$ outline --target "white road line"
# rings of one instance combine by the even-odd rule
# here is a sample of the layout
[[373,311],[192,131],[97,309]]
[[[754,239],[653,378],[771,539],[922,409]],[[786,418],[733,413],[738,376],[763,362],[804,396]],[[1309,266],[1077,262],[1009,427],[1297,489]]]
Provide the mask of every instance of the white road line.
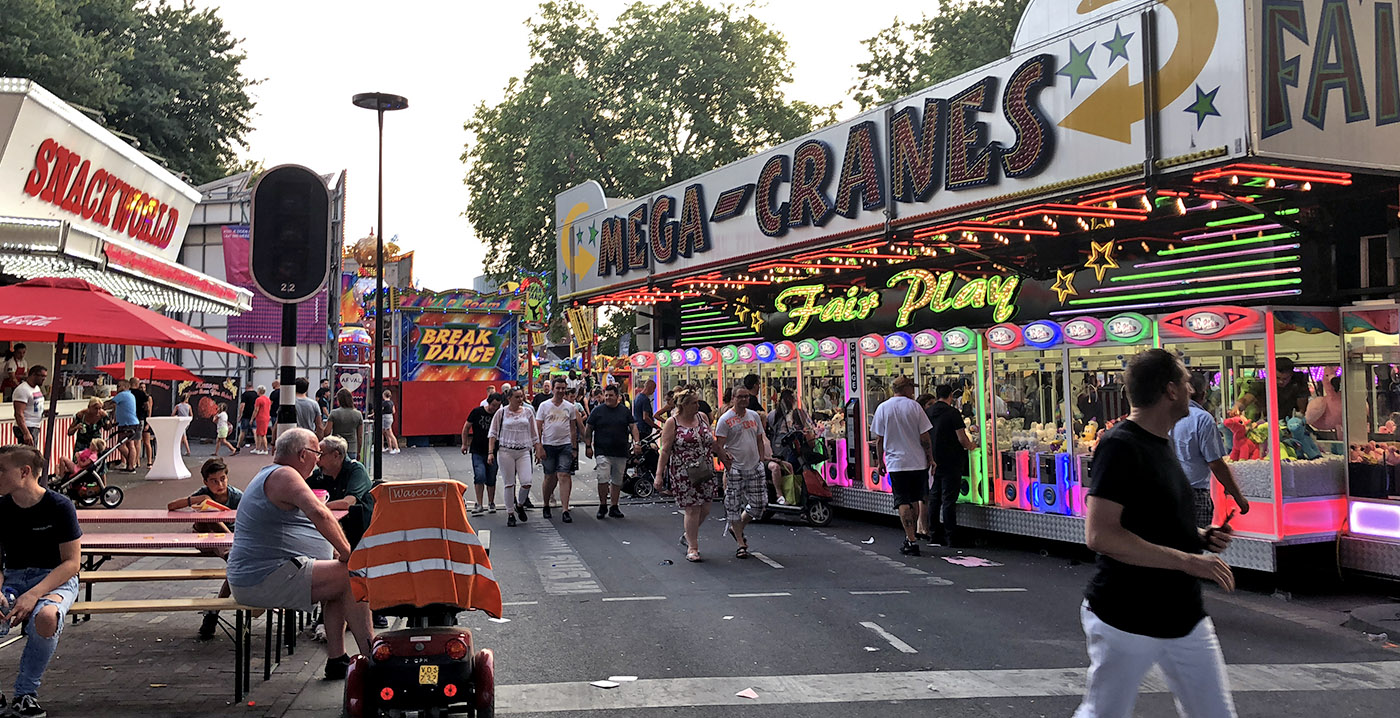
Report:
[[783,565],[761,553],[757,552],[752,552],[751,555],[766,564],[776,569],[781,569],[785,568]]
[[540,602],[536,601],[519,601],[515,602],[506,602],[501,605],[508,607],[511,606],[523,606],[536,605]]
[[[1048,668],[1040,669],[905,671],[866,673],[642,679],[617,690],[601,691],[586,682],[498,685],[496,711],[501,714],[612,711],[632,709],[687,708],[700,706],[820,704],[928,700],[1060,697],[1082,695],[1085,677],[1084,668]],[[1234,693],[1279,693],[1400,689],[1400,661],[1321,664],[1243,664],[1226,666]],[[1166,693],[1163,680],[1146,680],[1139,690],[1143,693]],[[736,698],[735,693],[753,687],[758,699]],[[1266,694],[1253,699],[1263,704],[1271,701]]]
[[728,594],[728,597],[733,598],[749,598],[772,597],[785,597],[793,595],[789,592],[762,592],[758,593],[732,593]]
[[991,588],[971,588],[965,589],[969,592],[978,593],[1004,593],[1025,592],[1029,589],[1024,588],[1008,587],[997,588],[993,587]]
[[605,597],[600,600],[606,602],[644,601],[654,601],[667,600],[667,596],[623,596],[619,597]]
[[534,547],[531,562],[540,579],[546,593],[553,595],[588,594],[604,593],[604,588],[578,553],[549,521],[541,520],[527,524],[541,539],[542,546]]
[[849,591],[850,595],[895,595],[908,594],[911,592],[907,590],[870,590],[868,591]]
[[874,622],[862,622],[859,624],[871,630],[889,643],[895,648],[901,652],[908,654],[917,653],[917,650],[897,637],[890,633]]

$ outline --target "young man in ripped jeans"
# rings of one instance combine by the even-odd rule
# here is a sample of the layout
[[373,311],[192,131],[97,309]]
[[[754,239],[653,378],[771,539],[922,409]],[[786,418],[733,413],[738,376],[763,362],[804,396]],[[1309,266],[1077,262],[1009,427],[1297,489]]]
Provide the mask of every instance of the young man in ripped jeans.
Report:
[[0,559],[3,563],[3,596],[0,600],[0,636],[21,625],[27,638],[14,687],[13,704],[0,693],[0,714],[25,718],[44,718],[47,714],[37,701],[37,693],[43,675],[55,651],[68,611],[77,597],[81,533],[73,503],[65,496],[41,486],[38,480],[47,463],[33,446],[0,446]]

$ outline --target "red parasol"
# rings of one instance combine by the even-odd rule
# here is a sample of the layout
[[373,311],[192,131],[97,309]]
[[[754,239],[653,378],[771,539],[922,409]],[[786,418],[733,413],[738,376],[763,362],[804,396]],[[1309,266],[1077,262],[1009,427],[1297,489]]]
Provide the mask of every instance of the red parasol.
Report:
[[224,352],[253,357],[250,353],[182,323],[117,298],[101,288],[79,278],[39,278],[0,288],[0,334],[11,341],[71,342],[164,347]]
[[[155,358],[144,358],[135,361],[133,365],[132,376],[145,380],[200,381],[198,377],[188,370],[177,365]],[[127,377],[126,365],[122,363],[114,363],[106,365],[98,366],[97,369],[117,378]]]

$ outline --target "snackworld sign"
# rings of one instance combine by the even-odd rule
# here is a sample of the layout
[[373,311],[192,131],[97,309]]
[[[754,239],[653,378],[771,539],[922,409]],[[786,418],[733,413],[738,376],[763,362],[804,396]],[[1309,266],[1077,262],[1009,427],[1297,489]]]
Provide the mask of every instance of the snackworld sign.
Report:
[[893,228],[939,215],[976,215],[979,209],[1044,194],[1141,177],[1145,155],[1142,14],[1151,10],[1157,17],[1159,155],[1176,170],[1247,153],[1249,129],[1246,84],[1245,4],[1235,0],[1106,1],[1032,0],[1009,58],[646,196],[630,200],[604,199],[600,185],[588,181],[555,197],[559,294],[567,298],[737,263],[884,232],[887,218]]

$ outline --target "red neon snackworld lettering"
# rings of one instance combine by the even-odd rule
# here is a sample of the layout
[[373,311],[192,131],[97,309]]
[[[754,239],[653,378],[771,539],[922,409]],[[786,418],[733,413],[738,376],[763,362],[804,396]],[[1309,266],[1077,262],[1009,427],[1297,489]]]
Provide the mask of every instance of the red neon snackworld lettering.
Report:
[[163,249],[169,247],[179,223],[180,214],[177,209],[137,189],[105,169],[93,167],[92,163],[51,138],[43,141],[36,152],[34,166],[26,178],[24,190],[27,194],[54,205],[75,216],[147,244]]

